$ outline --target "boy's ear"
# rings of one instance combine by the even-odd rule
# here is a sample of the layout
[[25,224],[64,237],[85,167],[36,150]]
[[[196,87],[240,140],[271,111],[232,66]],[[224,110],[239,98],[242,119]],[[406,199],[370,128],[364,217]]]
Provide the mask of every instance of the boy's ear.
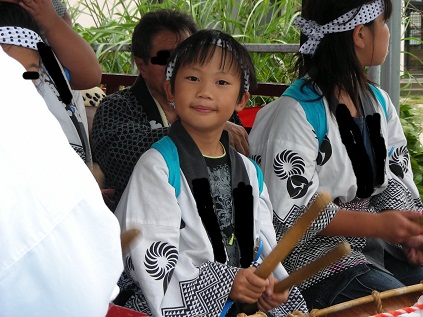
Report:
[[240,111],[244,109],[246,104],[248,101],[250,97],[250,93],[247,91],[248,92],[244,92],[244,94],[241,99],[239,103],[237,103],[235,107],[235,111],[239,112]]
[[174,98],[171,87],[170,80],[166,80],[164,84],[164,88],[166,93],[167,99],[169,102],[173,102],[174,100]]
[[367,31],[364,25],[362,23],[354,28],[353,35],[353,42],[356,48],[362,49],[365,47],[365,43],[364,38],[366,35],[366,31]]

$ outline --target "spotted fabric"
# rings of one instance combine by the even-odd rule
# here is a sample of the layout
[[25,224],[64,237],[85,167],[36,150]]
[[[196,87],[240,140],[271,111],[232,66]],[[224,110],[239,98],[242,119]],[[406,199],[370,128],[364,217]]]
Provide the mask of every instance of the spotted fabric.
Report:
[[307,20],[301,17],[297,17],[294,23],[294,25],[301,27],[301,32],[309,38],[300,48],[300,53],[314,55],[318,45],[326,34],[342,32],[348,31],[354,29],[357,25],[369,23],[375,19],[384,12],[384,4],[382,0],[375,0],[375,1],[365,4],[358,8],[351,10],[338,18],[324,25],[320,25],[315,21],[311,20]]
[[93,88],[85,90],[82,91],[82,96],[84,103],[85,107],[89,107],[90,106],[95,107],[99,107],[98,106],[102,99],[106,96],[102,89],[98,87],[93,87]]
[[43,42],[40,36],[35,32],[31,30],[25,28],[13,26],[4,26],[0,28],[0,44],[6,44],[20,46],[32,49],[37,51],[37,42]]

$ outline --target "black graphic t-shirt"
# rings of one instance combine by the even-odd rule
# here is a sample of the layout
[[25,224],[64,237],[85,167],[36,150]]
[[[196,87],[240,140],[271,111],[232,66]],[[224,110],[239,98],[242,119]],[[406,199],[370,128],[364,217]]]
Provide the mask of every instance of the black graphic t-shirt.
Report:
[[224,157],[212,158],[205,157],[207,167],[209,176],[212,197],[215,208],[215,212],[217,216],[225,247],[227,252],[228,262],[229,265],[239,267],[239,252],[234,234],[234,220],[232,207],[231,180],[230,167],[227,154]]

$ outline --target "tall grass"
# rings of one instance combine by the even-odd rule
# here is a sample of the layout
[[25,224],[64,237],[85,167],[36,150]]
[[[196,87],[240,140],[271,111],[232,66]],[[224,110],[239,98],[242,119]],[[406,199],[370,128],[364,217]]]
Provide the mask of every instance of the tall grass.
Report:
[[[293,26],[293,22],[299,11],[301,0],[127,0],[107,0],[103,3],[96,0],[79,0],[76,5],[68,6],[76,30],[88,43],[97,45],[96,53],[104,72],[119,73],[136,73],[132,63],[130,52],[126,51],[130,44],[133,29],[143,15],[148,12],[163,8],[176,9],[191,15],[200,28],[217,28],[230,34],[243,43],[272,43],[291,44],[299,42],[299,30]],[[422,131],[422,116],[409,102],[403,102],[400,109],[400,116],[404,131],[407,138],[415,180],[421,195],[423,195],[423,150],[419,138]],[[252,57],[256,67],[258,80],[262,82],[282,82],[289,83],[293,80],[295,75],[291,68],[293,54],[271,53],[252,53]],[[92,19],[94,26],[86,28],[78,23],[78,17],[86,15]],[[401,77],[413,79],[414,77],[405,69]],[[409,22],[405,17],[402,21],[406,26]],[[260,103],[260,100],[253,99],[254,104]],[[411,1],[407,0],[404,4],[408,5]],[[403,40],[410,40],[403,36]],[[401,54],[409,54],[407,51]]]
[[[143,15],[148,12],[163,8],[176,9],[191,15],[200,28],[217,28],[232,35],[243,43],[299,43],[299,31],[292,25],[301,1],[299,0],[260,0],[256,1],[246,0],[172,0],[162,1],[140,0],[111,0],[101,3],[97,0],[90,1],[81,0],[69,10],[74,22],[75,29],[89,44],[98,44],[96,53],[104,72],[123,73],[136,73],[131,61],[130,53],[121,49],[130,45],[133,29]],[[252,57],[256,67],[259,81],[280,82],[289,82],[293,79],[290,69],[292,54],[252,53]],[[76,22],[81,15],[89,15],[93,21],[94,26],[86,28]]]

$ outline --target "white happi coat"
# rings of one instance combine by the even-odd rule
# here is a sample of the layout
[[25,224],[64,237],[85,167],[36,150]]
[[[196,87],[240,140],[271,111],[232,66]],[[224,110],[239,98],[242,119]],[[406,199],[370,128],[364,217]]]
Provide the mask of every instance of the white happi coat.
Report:
[[39,94],[31,81],[23,79],[24,67],[0,49],[0,86],[4,90],[0,102],[0,194],[0,316],[23,316],[104,317],[107,313],[110,301],[114,299],[118,291],[116,284],[123,269],[118,221],[104,203],[99,187],[88,168],[69,145],[68,141],[56,119],[47,108],[45,102]]
[[[68,111],[58,92],[57,86],[46,70],[44,65],[42,62],[39,71],[41,76],[35,81],[35,85],[39,93],[45,101],[48,107],[60,124],[71,146],[86,163],[90,163],[92,160],[88,137],[88,125],[86,112],[82,97],[81,92],[76,90],[71,90],[68,80],[66,78],[66,84],[72,95],[72,100],[71,105],[72,111]],[[79,135],[78,131],[71,118],[73,115],[79,126],[81,134],[85,132],[85,135]],[[58,65],[61,69],[64,77],[66,77],[62,66],[58,62]]]
[[[219,316],[228,298],[235,275],[239,269],[215,261],[212,246],[197,209],[195,200],[182,170],[180,170],[181,182],[181,194],[176,198],[174,187],[168,182],[169,171],[163,156],[155,149],[149,149],[139,160],[115,213],[119,220],[122,230],[136,228],[141,231],[141,237],[131,248],[125,259],[125,270],[142,290],[152,316]],[[276,246],[276,237],[272,221],[273,211],[265,185],[260,195],[256,168],[250,160],[241,155],[253,190],[254,228],[254,238],[259,238],[263,243],[262,259]],[[299,309],[306,312],[304,300],[295,287],[290,296],[290,302],[275,310],[275,316],[285,316],[288,312]],[[279,281],[288,275],[281,264],[273,273]],[[133,303],[125,306],[135,308],[143,307],[143,298],[133,298]],[[197,164],[206,164],[202,158],[203,163],[199,160]]]
[[[320,148],[313,127],[308,121],[303,107],[294,98],[283,96],[259,110],[249,137],[250,149],[253,159],[257,161],[262,169],[276,216],[274,222],[278,238],[287,230],[304,211],[306,207],[319,192],[327,192],[347,210],[348,203],[356,198],[357,184],[352,165],[341,137],[336,119],[329,113],[327,100],[323,99],[326,112],[327,134]],[[380,187],[375,189],[370,200],[371,212],[377,212],[386,209],[411,209],[421,206],[419,194],[414,183],[405,137],[396,111],[388,95],[384,91],[380,90],[386,103],[387,120],[383,109],[379,102],[372,101],[381,117],[381,132],[384,139],[388,156],[385,163],[385,181]],[[289,272],[311,262],[341,242],[348,241],[352,247],[351,254],[322,271],[300,285],[300,289],[306,288],[334,274],[360,263],[368,262],[362,251],[367,241],[363,238],[352,238],[319,236],[319,232],[326,227],[335,215],[339,207],[331,203],[312,225],[308,233],[283,264]],[[396,166],[404,175],[398,176],[393,173],[389,166]]]

